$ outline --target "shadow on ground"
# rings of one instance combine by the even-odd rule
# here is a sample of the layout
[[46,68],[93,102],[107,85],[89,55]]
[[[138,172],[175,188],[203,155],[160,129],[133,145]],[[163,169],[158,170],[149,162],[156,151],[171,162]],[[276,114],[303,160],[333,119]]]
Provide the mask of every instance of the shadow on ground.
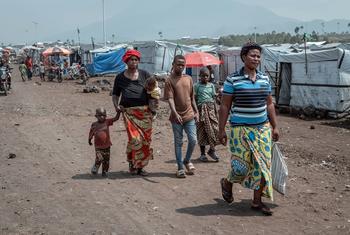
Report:
[[159,183],[156,181],[150,179],[155,178],[160,178],[165,177],[172,178],[176,178],[176,176],[174,173],[158,172],[149,172],[148,176],[132,175],[129,172],[125,171],[118,171],[116,172],[109,172],[107,177],[105,178],[100,175],[102,174],[93,175],[89,173],[79,174],[77,174],[73,176],[72,177],[73,180],[93,180],[110,179],[114,180],[123,179],[130,179],[141,178],[147,181],[155,183]]
[[331,121],[322,122],[321,124],[324,125],[335,127],[342,128],[350,130],[350,118],[345,118],[347,119],[343,119]]
[[[261,212],[252,210],[251,208],[251,200],[245,199],[239,202],[235,202],[231,204],[226,203],[224,200],[216,198],[214,199],[215,203],[196,206],[177,209],[176,208],[176,212],[184,214],[189,214],[195,216],[205,216],[222,215],[241,216],[239,217],[246,216],[265,216]],[[264,203],[269,207],[273,209],[274,208],[278,207],[278,205],[269,203]]]

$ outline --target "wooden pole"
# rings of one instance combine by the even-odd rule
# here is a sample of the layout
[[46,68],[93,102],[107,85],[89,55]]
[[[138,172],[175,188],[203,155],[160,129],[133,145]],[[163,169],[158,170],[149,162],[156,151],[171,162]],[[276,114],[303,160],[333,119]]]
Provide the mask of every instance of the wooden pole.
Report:
[[304,46],[305,58],[305,71],[307,75],[308,73],[308,65],[307,58],[306,45],[307,37],[306,39],[306,34],[305,32],[303,38],[304,42]]

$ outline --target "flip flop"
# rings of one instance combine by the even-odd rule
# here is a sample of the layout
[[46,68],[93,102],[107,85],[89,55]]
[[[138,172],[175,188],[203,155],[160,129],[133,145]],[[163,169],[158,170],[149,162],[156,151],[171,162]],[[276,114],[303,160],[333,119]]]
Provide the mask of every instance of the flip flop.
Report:
[[272,216],[273,212],[274,211],[269,210],[271,209],[264,204],[262,203],[258,204],[260,205],[256,205],[252,204],[251,207],[252,210],[263,212],[261,213],[267,216]]
[[231,192],[227,191],[227,190],[224,185],[224,182],[225,178],[222,178],[220,181],[222,192],[222,196],[225,201],[230,204],[234,201],[233,195],[231,190]]

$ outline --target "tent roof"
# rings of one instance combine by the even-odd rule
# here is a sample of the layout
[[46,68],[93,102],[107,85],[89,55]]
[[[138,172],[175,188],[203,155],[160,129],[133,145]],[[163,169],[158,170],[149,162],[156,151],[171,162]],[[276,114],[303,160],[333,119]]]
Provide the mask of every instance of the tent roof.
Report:
[[[307,59],[308,62],[317,62],[334,60],[338,60],[343,53],[343,49],[336,48],[334,49],[325,50],[319,51],[312,51],[308,50],[306,51]],[[290,54],[292,53],[286,54],[280,54],[279,57],[279,62],[296,63],[304,63],[305,61],[305,53],[304,51],[302,52],[296,53]]]
[[118,45],[111,47],[104,47],[93,50],[90,50],[91,53],[104,53],[112,51],[114,51],[118,50],[122,48],[126,48],[130,46],[127,44],[118,44]]

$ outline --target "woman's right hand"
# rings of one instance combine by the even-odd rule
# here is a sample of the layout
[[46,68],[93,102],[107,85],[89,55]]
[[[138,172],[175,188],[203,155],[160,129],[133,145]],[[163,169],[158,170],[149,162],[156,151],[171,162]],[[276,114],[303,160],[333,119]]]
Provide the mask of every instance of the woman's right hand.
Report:
[[223,131],[219,131],[218,137],[221,144],[225,146],[227,145],[227,135],[224,129]]
[[116,112],[121,113],[119,112],[124,112],[124,107],[120,105],[119,105],[115,107],[116,111]]

